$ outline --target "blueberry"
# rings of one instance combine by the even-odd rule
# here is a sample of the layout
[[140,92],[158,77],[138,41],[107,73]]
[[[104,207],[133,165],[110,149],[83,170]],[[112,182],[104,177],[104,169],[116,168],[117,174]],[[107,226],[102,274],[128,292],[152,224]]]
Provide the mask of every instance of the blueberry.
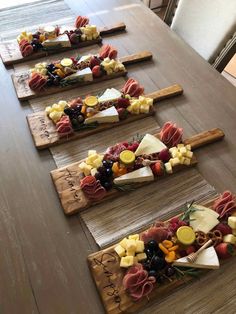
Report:
[[109,160],[103,160],[103,163],[104,167],[108,168],[112,168],[113,164],[113,161]]
[[157,251],[159,248],[157,242],[155,240],[150,240],[147,244],[146,246],[148,246],[146,247],[153,251]]
[[157,270],[162,270],[166,265],[166,263],[164,259],[157,256],[153,256],[153,258],[151,260],[151,268]]
[[69,115],[69,116],[73,113],[72,108],[68,107],[64,109],[64,113],[67,115]]
[[111,168],[106,168],[106,174],[108,177],[112,176],[113,172]]
[[148,271],[152,270],[151,269],[150,265],[150,261],[146,260],[143,264],[144,269]]
[[173,276],[175,274],[175,270],[174,267],[168,266],[170,267],[167,267],[165,271],[165,275],[169,277]]
[[145,251],[144,251],[146,254],[148,258],[148,259],[152,259],[153,255],[153,251],[148,248],[145,248]]
[[148,272],[148,276],[151,277],[151,276],[157,278],[159,274],[158,273],[156,270],[151,270]]

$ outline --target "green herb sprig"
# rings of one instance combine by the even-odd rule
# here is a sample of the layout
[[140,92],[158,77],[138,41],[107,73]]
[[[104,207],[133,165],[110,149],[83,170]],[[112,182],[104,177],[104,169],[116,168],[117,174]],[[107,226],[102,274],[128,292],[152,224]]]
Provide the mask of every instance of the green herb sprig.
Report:
[[183,209],[183,213],[181,217],[179,218],[182,220],[186,222],[191,222],[189,221],[194,219],[190,219],[190,215],[195,212],[197,211],[201,211],[201,209],[195,208],[194,205],[194,200],[190,203],[186,203]]
[[189,268],[179,267],[173,266],[176,272],[175,271],[175,275],[178,280],[180,279],[184,280],[187,276],[195,278],[199,278],[199,277],[202,273],[202,271],[198,269],[194,268]]

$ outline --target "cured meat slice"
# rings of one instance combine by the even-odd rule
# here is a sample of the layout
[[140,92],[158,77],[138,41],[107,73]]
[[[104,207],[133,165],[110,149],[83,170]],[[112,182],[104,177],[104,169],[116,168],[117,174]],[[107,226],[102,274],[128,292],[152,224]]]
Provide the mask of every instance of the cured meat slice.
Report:
[[96,180],[97,179],[93,176],[85,176],[80,182],[80,186],[85,195],[89,198],[88,199],[95,201],[102,199],[106,194],[106,192],[105,188],[101,185],[100,181]]
[[85,25],[89,24],[89,18],[81,16],[78,16],[76,19],[75,24],[76,28],[84,27]]
[[23,39],[19,42],[19,46],[22,56],[25,57],[33,53],[33,49],[32,45],[25,39]]
[[73,133],[74,132],[69,118],[68,116],[62,116],[62,117],[58,123],[56,125],[56,129],[59,134],[60,137],[62,137]]
[[225,191],[214,203],[213,205],[213,209],[221,216],[218,217],[223,218],[228,218],[232,212],[236,210],[235,196],[229,191]]
[[144,241],[144,243],[148,243],[150,240],[154,240],[158,243],[159,243],[166,239],[170,236],[170,231],[166,228],[161,226],[159,227],[152,226],[154,227],[151,227],[147,230],[141,233],[140,236],[140,240]]
[[143,94],[144,90],[144,87],[141,86],[138,82],[138,81],[131,78],[129,79],[128,79],[121,91],[125,94],[127,94],[131,96],[132,97],[138,97]]
[[47,79],[42,75],[38,73],[33,73],[31,76],[30,80],[29,81],[29,87],[33,90],[39,91],[40,90],[46,85],[47,81]]
[[178,128],[176,124],[171,122],[166,122],[162,128],[160,132],[160,138],[163,143],[169,148],[176,146],[180,143],[182,142],[183,129],[182,128]]
[[99,57],[102,59],[108,58],[107,57],[111,59],[115,59],[117,57],[118,51],[112,46],[108,44],[102,46],[99,52]]

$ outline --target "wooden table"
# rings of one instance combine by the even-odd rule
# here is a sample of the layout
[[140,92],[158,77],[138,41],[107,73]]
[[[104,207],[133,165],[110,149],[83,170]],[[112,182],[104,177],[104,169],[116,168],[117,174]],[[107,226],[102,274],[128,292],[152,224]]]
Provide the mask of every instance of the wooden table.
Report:
[[[28,105],[20,105],[17,99],[7,70],[1,65],[0,85],[1,89],[0,105],[2,109],[1,114],[0,135],[1,140],[0,157],[0,239],[1,248],[0,269],[0,314],[32,313],[55,314],[89,313],[96,314],[104,312],[86,263],[86,258],[88,254],[97,250],[95,243],[78,217],[65,218],[49,174],[50,170],[55,169],[55,165],[48,150],[38,152],[34,147],[25,116],[32,111]],[[177,83],[181,84],[185,91],[184,95],[167,101],[159,105],[158,119],[159,125],[168,120],[175,121],[184,128],[187,137],[197,132],[219,126],[225,131],[226,137],[223,141],[204,148],[197,152],[199,163],[198,169],[208,181],[220,191],[229,189],[236,193],[236,129],[235,125],[236,115],[236,89],[175,34],[151,11],[138,1],[118,0],[88,0],[80,1],[66,0],[74,11],[82,15],[90,13],[95,23],[110,24],[121,20],[127,24],[128,33],[110,37],[110,41],[123,53],[148,49],[153,52],[155,62],[131,67],[129,75],[138,79],[148,92]],[[185,288],[166,298],[157,308],[159,313],[164,313],[173,309],[172,313],[234,313],[236,304],[234,270],[224,269],[227,287],[218,287],[215,273],[202,279],[201,289],[196,290],[194,284]],[[228,298],[221,298],[221,289],[228,289]]]

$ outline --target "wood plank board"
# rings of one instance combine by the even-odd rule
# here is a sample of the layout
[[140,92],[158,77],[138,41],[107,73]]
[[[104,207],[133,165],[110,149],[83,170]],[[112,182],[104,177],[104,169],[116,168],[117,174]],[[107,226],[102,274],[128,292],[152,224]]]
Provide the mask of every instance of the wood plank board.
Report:
[[[8,66],[11,65],[37,59],[43,57],[57,53],[67,51],[100,43],[102,42],[102,37],[109,34],[113,34],[122,31],[126,29],[126,25],[122,22],[111,26],[100,28],[100,35],[97,39],[84,41],[70,47],[63,47],[52,50],[35,52],[29,56],[23,57],[20,51],[19,46],[17,40],[13,40],[1,43],[0,44],[0,52],[1,58],[4,64]],[[68,28],[69,30],[69,25]]]
[[[88,85],[118,77],[127,75],[127,71],[122,71],[114,73],[110,75],[104,75],[98,78],[94,78],[93,81],[87,82],[82,81],[74,84],[63,87],[61,86],[54,86],[50,87],[38,92],[31,90],[28,84],[28,81],[31,75],[29,71],[21,72],[12,74],[12,78],[13,84],[15,88],[17,96],[19,100],[26,100],[42,96],[53,94],[58,92],[72,89],[81,86]],[[148,51],[141,51],[141,52],[119,58],[119,61],[123,63],[126,66],[131,64],[148,60],[152,59],[152,53]]]
[[[83,192],[80,187],[80,181],[84,176],[82,172],[77,166],[83,161],[81,160],[70,165],[51,171],[51,176],[62,205],[65,214],[70,215],[75,214],[85,209],[117,196],[122,193],[116,189],[111,189],[101,201],[93,202],[87,198]],[[193,150],[197,148],[218,140],[222,139],[224,135],[223,131],[219,129],[212,129],[212,130],[203,132],[196,135],[188,139],[184,140],[184,144],[190,144]],[[190,166],[179,165],[173,168],[174,172],[178,172],[184,168],[194,166],[197,164],[197,160],[195,156],[193,156]],[[135,188],[138,188],[147,184],[151,184],[149,182],[137,184],[136,183]],[[155,133],[154,136],[159,137],[159,133]]]
[[[114,250],[115,245],[113,245],[90,255],[89,254],[87,261],[93,278],[106,312],[110,314],[129,313],[137,313],[137,311],[155,301],[160,301],[165,297],[173,292],[179,287],[193,280],[193,277],[186,277],[185,280],[179,280],[173,277],[172,282],[167,282],[154,288],[148,297],[149,298],[144,298],[137,302],[134,302],[130,296],[124,290],[122,282],[126,270],[120,268],[120,259]],[[214,199],[206,201],[202,205],[209,207],[211,207],[214,201]],[[209,270],[202,270],[202,274],[206,274]]]
[[[44,111],[34,113],[27,115],[27,119],[30,131],[32,135],[36,148],[42,149],[73,140],[85,137],[102,131],[111,128],[129,123],[146,117],[154,114],[154,108],[149,113],[143,114],[133,115],[129,114],[127,118],[116,123],[109,123],[99,124],[96,128],[92,129],[88,129],[76,132],[66,137],[60,137],[53,122],[47,115]],[[161,100],[178,95],[182,94],[183,90],[181,86],[177,84],[146,95],[145,96],[153,99],[154,103]]]

